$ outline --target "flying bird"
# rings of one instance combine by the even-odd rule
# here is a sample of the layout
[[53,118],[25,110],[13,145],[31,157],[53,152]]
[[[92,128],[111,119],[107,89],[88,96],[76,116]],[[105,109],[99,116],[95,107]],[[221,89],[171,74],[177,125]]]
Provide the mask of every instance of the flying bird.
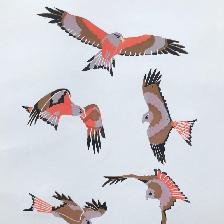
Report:
[[131,56],[148,55],[166,54],[170,54],[178,56],[181,54],[188,54],[184,49],[185,47],[179,43],[179,41],[169,39],[158,36],[152,35],[144,35],[133,37],[129,37],[125,38],[122,34],[118,32],[110,33],[110,34],[101,29],[88,20],[79,16],[72,15],[67,12],[57,8],[53,9],[48,7],[46,7],[47,12],[39,14],[37,15],[51,19],[48,23],[55,23],[63,30],[71,36],[77,39],[86,44],[91,45],[100,49],[100,51],[95,55],[88,60],[88,65],[82,70],[85,71],[92,69],[98,69],[100,68],[108,70],[113,77],[113,67],[115,67],[115,61],[114,56],[119,55]]
[[108,184],[112,185],[113,184],[117,184],[118,182],[122,182],[130,178],[133,178],[142,182],[146,184],[148,189],[147,188],[146,195],[146,200],[151,199],[156,199],[160,201],[160,207],[162,215],[162,217],[161,224],[166,224],[167,219],[166,216],[166,211],[170,209],[174,204],[177,200],[182,200],[189,203],[189,201],[185,195],[180,190],[178,186],[165,172],[160,172],[162,171],[158,169],[154,169],[155,173],[154,175],[146,176],[140,176],[132,174],[119,176],[106,176],[104,177],[108,180],[103,184],[103,187],[107,185]]
[[80,118],[85,124],[87,128],[87,145],[89,150],[92,142],[92,144],[94,155],[97,150],[98,154],[101,147],[101,137],[105,139],[105,136],[100,110],[98,106],[94,104],[89,105],[83,108],[75,104],[71,100],[71,94],[69,90],[64,88],[53,91],[40,99],[34,106],[22,106],[30,114],[29,117],[28,125],[36,124],[37,120],[41,119],[48,124],[52,126],[57,130],[60,119],[63,116],[69,115],[70,116],[80,116]]
[[38,212],[45,213],[49,213],[57,217],[64,219],[67,223],[72,224],[92,224],[91,220],[94,218],[101,217],[107,210],[107,206],[105,201],[102,205],[99,200],[97,201],[96,202],[93,198],[91,202],[86,202],[86,204],[84,207],[80,207],[77,203],[72,200],[70,196],[66,196],[63,194],[60,195],[59,193],[55,192],[55,196],[54,194],[53,197],[61,201],[63,203],[59,206],[53,206],[50,204],[37,197],[32,194],[30,194],[32,198],[32,204],[30,208],[22,210],[25,211],[34,211],[34,209]]
[[191,145],[191,134],[192,128],[196,120],[188,121],[176,121],[172,120],[170,115],[166,101],[163,96],[160,88],[161,74],[155,69],[154,71],[150,70],[148,74],[144,76],[142,87],[144,98],[146,102],[148,107],[148,111],[143,115],[142,122],[148,122],[149,126],[147,132],[148,138],[155,157],[157,157],[158,161],[162,163],[166,162],[165,155],[165,144],[168,138],[170,133],[173,128],[178,132],[187,143],[187,144]]

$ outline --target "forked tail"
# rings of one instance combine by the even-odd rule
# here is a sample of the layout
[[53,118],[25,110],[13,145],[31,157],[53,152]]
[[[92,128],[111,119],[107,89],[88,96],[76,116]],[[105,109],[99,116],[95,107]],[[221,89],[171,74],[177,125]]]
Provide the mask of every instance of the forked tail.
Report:
[[194,123],[198,120],[196,118],[195,120],[189,121],[172,121],[172,125],[176,130],[189,145],[191,146],[191,138],[192,138],[191,134]]
[[82,70],[85,71],[92,69],[100,69],[100,68],[108,70],[108,71],[111,75],[112,77],[113,75],[113,67],[115,67],[115,59],[113,58],[112,57],[109,61],[103,58],[102,53],[102,51],[99,52],[87,61],[88,62],[90,63]]
[[29,193],[32,198],[32,204],[30,208],[22,210],[25,211],[33,211],[35,209],[39,212],[47,213],[51,213],[52,211],[52,205],[51,205],[48,203],[39,198],[38,198],[35,196]]

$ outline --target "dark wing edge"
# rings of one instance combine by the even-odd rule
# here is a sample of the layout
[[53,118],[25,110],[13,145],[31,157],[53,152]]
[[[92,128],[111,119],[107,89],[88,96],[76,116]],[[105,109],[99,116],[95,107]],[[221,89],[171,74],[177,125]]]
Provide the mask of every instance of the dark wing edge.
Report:
[[111,184],[116,184],[120,182],[122,182],[127,179],[130,178],[134,178],[144,183],[146,183],[149,181],[145,179],[142,179],[139,177],[135,175],[131,174],[130,175],[120,176],[105,176],[103,177],[107,179],[102,186],[103,187],[107,185],[108,184],[113,185]]
[[66,206],[67,204],[67,202],[71,202],[74,203],[74,202],[71,198],[70,196],[66,196],[62,193],[63,194],[59,194],[56,190],[55,193],[52,197],[53,197],[58,200],[63,201],[63,205],[62,203],[61,205],[52,207],[52,211],[54,211]]
[[145,73],[143,80],[143,86],[146,87],[153,84],[156,84],[158,88],[159,92],[164,103],[164,105],[168,113],[170,119],[171,121],[171,118],[168,107],[167,103],[162,93],[160,86],[159,87],[161,80],[162,75],[159,70],[158,72],[157,69],[154,69],[153,73],[151,68],[147,75]]
[[44,8],[49,12],[45,13],[40,13],[36,15],[47,18],[52,19],[49,23],[55,23],[63,30],[71,36],[78,40],[79,40],[83,43],[90,45],[91,45],[100,49],[102,48],[100,43],[91,43],[90,41],[88,42],[86,38],[85,38],[81,35],[76,36],[64,27],[62,23],[64,13],[68,13],[66,11],[56,8],[54,9],[47,7]]
[[[38,108],[38,104],[39,100],[34,106],[32,111],[30,112],[30,116],[29,116],[30,118],[27,124],[31,126],[33,123],[34,121],[34,126],[39,118],[40,119],[41,119],[48,124],[49,124],[55,128],[56,131],[58,127],[58,124],[54,124],[47,119],[45,119],[45,118],[41,116],[41,112],[43,112]],[[64,88],[62,88],[51,92],[51,98],[55,94],[61,91],[65,91],[65,93],[68,93],[71,97],[71,94],[69,90]],[[65,95],[66,94],[62,95],[65,96]],[[49,100],[52,98],[48,99]],[[53,105],[55,105],[54,103]]]
[[157,159],[157,160],[163,164],[166,163],[165,154],[165,143],[161,144],[157,144],[159,145],[151,144],[150,145],[154,155]]
[[88,151],[92,143],[93,150],[95,155],[96,151],[97,151],[98,154],[101,148],[101,137],[104,138],[105,138],[105,134],[103,126],[100,130],[95,130],[93,133],[87,134],[87,143]]
[[180,54],[188,54],[188,52],[183,49],[186,48],[182,45],[178,43],[180,42],[175,40],[170,39],[166,39],[166,43],[167,43],[165,47],[161,49],[154,52],[152,52],[152,55],[164,54],[168,54],[169,53],[173,55],[180,56]]
[[[188,54],[188,52],[184,50],[185,46],[181,45],[178,41],[170,39],[167,39],[159,36],[155,36],[153,35],[155,39],[159,40],[163,40],[164,44],[164,45],[157,49],[152,49],[150,52],[150,48],[152,48],[155,46],[154,43],[151,46],[151,40],[150,42],[151,34],[148,39],[143,40],[142,42],[138,42],[129,46],[126,48],[122,49],[120,53],[119,54],[123,56],[140,56],[147,55],[170,54],[178,56],[180,56],[180,54]],[[135,48],[139,46],[140,49],[143,45],[146,45],[147,47],[140,50],[137,50],[137,52],[135,52]],[[148,45],[147,43],[148,41]]]
[[93,198],[91,202],[86,202],[85,208],[87,208],[91,209],[95,211],[99,211],[97,210],[102,209],[106,211],[107,210],[107,206],[106,202],[102,203],[98,200],[97,203]]

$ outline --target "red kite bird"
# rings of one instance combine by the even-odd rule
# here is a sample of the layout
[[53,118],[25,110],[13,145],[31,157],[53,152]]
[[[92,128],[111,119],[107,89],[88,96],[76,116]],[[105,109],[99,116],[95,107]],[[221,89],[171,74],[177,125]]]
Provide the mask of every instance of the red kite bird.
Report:
[[72,224],[89,224],[93,223],[89,220],[102,216],[107,210],[107,206],[105,201],[102,205],[98,199],[98,202],[92,199],[92,202],[86,202],[86,204],[83,208],[73,201],[70,196],[66,197],[64,194],[60,195],[56,191],[54,196],[53,194],[53,197],[63,202],[60,206],[53,206],[39,198],[31,194],[30,194],[32,198],[33,203],[29,209],[25,209],[22,211],[32,211],[35,209],[39,212],[45,213],[49,213],[57,217],[64,219],[67,223]]
[[95,154],[96,149],[99,154],[99,149],[101,149],[101,140],[100,135],[105,139],[105,135],[100,111],[97,105],[92,104],[85,107],[84,109],[79,106],[74,104],[71,100],[71,95],[69,90],[65,89],[58,89],[54,91],[41,98],[33,107],[23,106],[26,110],[26,111],[30,113],[30,118],[28,122],[28,125],[36,124],[37,120],[41,119],[51,125],[57,130],[59,121],[61,117],[65,115],[76,116],[80,116],[81,119],[85,124],[87,128],[87,142],[88,150],[90,147],[91,142]]
[[179,44],[179,42],[174,40],[164,38],[159,36],[149,35],[143,35],[141,36],[124,38],[120,33],[116,32],[109,34],[104,31],[86,19],[81,17],[72,15],[65,11],[56,8],[54,9],[47,7],[45,8],[48,12],[39,14],[37,15],[51,19],[50,23],[55,23],[63,30],[71,36],[79,40],[84,43],[91,45],[100,49],[98,53],[88,60],[89,64],[82,70],[85,71],[92,69],[97,69],[101,68],[106,69],[110,72],[111,76],[113,76],[113,67],[115,67],[115,61],[114,56],[117,55],[134,56],[145,55],[170,54],[179,56],[181,54],[188,54],[184,49],[185,47]]
[[167,219],[166,218],[166,210],[171,209],[171,205],[172,207],[178,198],[179,199],[189,203],[188,199],[187,198],[171,178],[164,172],[162,172],[158,169],[156,170],[155,171],[155,175],[147,176],[138,176],[133,174],[118,176],[106,176],[104,177],[108,179],[103,185],[103,187],[108,184],[112,185],[113,184],[117,184],[118,182],[122,182],[127,179],[129,178],[133,178],[138,180],[146,184],[148,188],[146,192],[146,199],[148,200],[149,198],[154,199],[158,199],[160,202],[160,206],[162,214],[162,219],[161,224],[166,224]]
[[144,98],[148,106],[148,112],[143,115],[142,122],[148,122],[149,126],[147,132],[151,147],[155,156],[157,157],[158,161],[162,163],[166,162],[165,157],[165,144],[169,136],[169,134],[174,127],[177,131],[188,144],[191,145],[191,134],[192,128],[196,119],[192,121],[173,121],[170,116],[166,101],[162,95],[161,90],[159,86],[161,80],[161,74],[155,70],[152,74],[151,69],[148,75],[144,76],[142,88],[143,92]]

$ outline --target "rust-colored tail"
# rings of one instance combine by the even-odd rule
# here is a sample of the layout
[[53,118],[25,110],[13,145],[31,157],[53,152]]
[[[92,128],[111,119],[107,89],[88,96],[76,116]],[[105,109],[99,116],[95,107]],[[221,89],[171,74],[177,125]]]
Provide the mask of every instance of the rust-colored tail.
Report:
[[32,202],[33,200],[31,207],[27,209],[22,210],[25,211],[33,211],[35,209],[39,212],[47,213],[51,213],[52,211],[52,206],[48,203],[39,198],[38,198],[32,194],[29,193],[32,198]]
[[195,120],[189,121],[172,121],[172,125],[176,130],[189,145],[191,145],[191,138],[192,138],[191,134],[194,123],[198,120],[196,118]]

